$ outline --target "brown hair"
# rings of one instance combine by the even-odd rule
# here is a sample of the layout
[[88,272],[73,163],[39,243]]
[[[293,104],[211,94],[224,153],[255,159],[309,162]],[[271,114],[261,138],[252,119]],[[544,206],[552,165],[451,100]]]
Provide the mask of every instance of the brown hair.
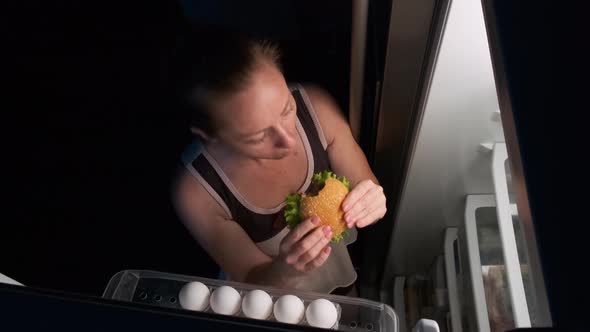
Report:
[[188,116],[190,126],[198,128],[212,135],[216,129],[212,120],[211,113],[215,101],[240,91],[248,85],[252,73],[259,64],[268,61],[273,64],[280,70],[280,53],[277,45],[269,41],[252,39],[244,35],[231,32],[217,30],[190,34],[181,45],[176,63],[176,92],[180,106]]

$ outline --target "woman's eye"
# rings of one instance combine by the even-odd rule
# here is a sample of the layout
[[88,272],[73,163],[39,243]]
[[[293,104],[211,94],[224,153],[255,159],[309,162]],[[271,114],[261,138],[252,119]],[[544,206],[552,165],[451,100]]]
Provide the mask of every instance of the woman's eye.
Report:
[[283,115],[286,116],[294,112],[295,110],[295,108],[293,104],[291,104],[288,109],[288,111]]
[[249,141],[253,144],[259,144],[263,142],[266,137],[266,132],[260,139],[256,139]]

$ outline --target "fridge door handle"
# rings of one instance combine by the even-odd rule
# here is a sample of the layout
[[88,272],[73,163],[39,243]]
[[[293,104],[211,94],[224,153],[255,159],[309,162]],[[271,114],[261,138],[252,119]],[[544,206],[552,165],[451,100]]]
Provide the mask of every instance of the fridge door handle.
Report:
[[493,150],[492,165],[492,173],[495,195],[498,222],[508,284],[508,288],[510,297],[515,325],[517,328],[524,327],[530,327],[531,325],[521,272],[512,219],[512,209],[509,199],[505,163],[508,157],[505,143],[496,143]]

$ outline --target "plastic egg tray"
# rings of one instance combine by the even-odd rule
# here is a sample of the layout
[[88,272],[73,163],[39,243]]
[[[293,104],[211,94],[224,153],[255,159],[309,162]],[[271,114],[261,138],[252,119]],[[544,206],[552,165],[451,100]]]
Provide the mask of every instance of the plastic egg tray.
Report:
[[[173,274],[153,271],[137,270],[124,270],[114,275],[107,286],[103,295],[104,298],[148,304],[164,307],[182,309],[178,299],[179,292],[187,282],[198,281],[206,285],[211,293],[220,286],[230,286],[238,291],[242,299],[250,291],[257,289],[263,290],[269,294],[274,304],[280,296],[289,294],[294,295],[302,300],[306,311],[309,304],[313,301],[321,298],[331,301],[336,307],[338,315],[337,323],[330,329],[342,331],[398,331],[398,319],[392,308],[385,304],[364,299],[327,294],[275,288],[258,285],[222,280]],[[308,325],[305,315],[297,325]],[[241,309],[234,316],[246,318]],[[273,313],[266,321],[276,321]],[[205,312],[214,313],[209,305]]]

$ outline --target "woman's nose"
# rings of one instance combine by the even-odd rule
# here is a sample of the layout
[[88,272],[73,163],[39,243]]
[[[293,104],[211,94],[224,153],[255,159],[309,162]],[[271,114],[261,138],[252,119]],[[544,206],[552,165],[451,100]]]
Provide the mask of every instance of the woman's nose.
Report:
[[277,139],[275,143],[275,147],[280,148],[293,148],[296,144],[296,134],[295,136],[296,131],[295,130],[291,130],[285,127],[278,127],[276,132],[277,134]]

